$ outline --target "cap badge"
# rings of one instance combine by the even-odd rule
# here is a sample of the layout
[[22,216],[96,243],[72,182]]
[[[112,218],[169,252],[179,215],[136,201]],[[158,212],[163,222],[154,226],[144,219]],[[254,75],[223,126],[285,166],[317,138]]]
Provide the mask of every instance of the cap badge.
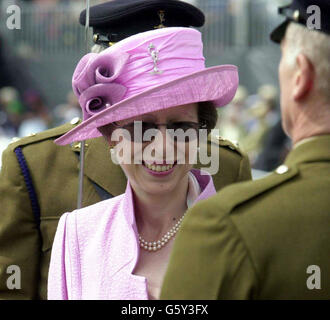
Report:
[[158,53],[159,53],[155,48],[155,47],[151,42],[148,47],[148,51],[153,61],[154,67],[153,66],[153,70],[150,74],[160,74],[164,71],[159,70],[157,65],[158,59]]
[[165,28],[166,26],[162,23],[165,22],[165,12],[164,10],[160,10],[159,9],[158,14],[160,20],[160,24],[159,25],[154,27],[156,29]]

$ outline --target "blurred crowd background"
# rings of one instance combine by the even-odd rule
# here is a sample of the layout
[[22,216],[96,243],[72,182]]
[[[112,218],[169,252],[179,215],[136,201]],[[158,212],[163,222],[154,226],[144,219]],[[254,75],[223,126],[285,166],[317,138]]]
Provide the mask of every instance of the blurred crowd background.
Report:
[[[78,22],[79,14],[85,6],[85,0],[2,0],[0,4],[0,155],[13,138],[27,136],[64,123],[80,115],[80,108],[71,88],[71,78],[75,67],[81,56],[87,52],[84,28]],[[281,163],[291,146],[280,125],[279,95],[277,69],[280,57],[280,48],[269,40],[269,34],[273,27],[281,20],[277,14],[277,7],[288,2],[284,0],[271,1],[265,0],[186,0],[201,9],[206,14],[206,24],[199,30],[203,33],[204,51],[207,66],[222,64],[236,64],[239,68],[240,86],[232,103],[219,111],[219,120],[217,125],[221,136],[239,144],[242,150],[248,153],[253,168],[264,171],[271,171]],[[17,4],[21,10],[21,29],[10,30],[5,23],[10,15],[7,11],[8,6]],[[103,2],[91,0],[91,6]]]

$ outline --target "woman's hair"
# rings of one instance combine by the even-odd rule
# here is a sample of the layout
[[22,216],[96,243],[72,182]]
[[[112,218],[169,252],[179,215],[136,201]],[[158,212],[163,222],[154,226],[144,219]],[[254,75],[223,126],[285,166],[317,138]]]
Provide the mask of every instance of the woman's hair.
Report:
[[[215,128],[218,118],[218,114],[216,109],[213,103],[209,101],[205,101],[207,102],[198,102],[198,120],[203,129],[207,129],[207,130],[209,134],[211,130]],[[107,137],[111,137],[112,133],[116,127],[114,126],[111,123],[100,127],[98,127],[98,131],[106,138]]]
[[199,123],[208,130],[209,134],[211,130],[215,128],[218,118],[218,114],[216,109],[213,103],[209,101],[204,101],[206,102],[199,102],[198,105],[198,115]]

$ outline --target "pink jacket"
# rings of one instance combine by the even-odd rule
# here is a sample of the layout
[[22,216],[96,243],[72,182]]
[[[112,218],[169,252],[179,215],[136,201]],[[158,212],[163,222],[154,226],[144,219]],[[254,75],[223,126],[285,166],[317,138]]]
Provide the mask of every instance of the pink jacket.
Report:
[[[132,190],[128,182],[126,192],[121,195],[72,212],[63,214],[59,222],[53,245],[49,271],[48,286],[48,299],[96,299],[141,300],[148,299],[147,286],[147,281],[144,277],[131,274],[137,262],[140,248],[139,248],[137,228],[134,215]],[[195,202],[205,199],[216,193],[211,175],[200,175],[200,170],[191,170],[200,185],[201,192]]]

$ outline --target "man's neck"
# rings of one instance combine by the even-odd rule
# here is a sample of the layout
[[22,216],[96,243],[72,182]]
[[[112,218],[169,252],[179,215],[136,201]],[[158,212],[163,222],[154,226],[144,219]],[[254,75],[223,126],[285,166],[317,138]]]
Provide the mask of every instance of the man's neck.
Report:
[[299,115],[298,115],[291,131],[291,137],[293,145],[295,145],[301,141],[313,137],[323,135],[330,134],[330,106],[325,106],[323,105],[318,108],[314,107],[309,109],[308,111],[307,107],[305,112],[299,112]]

